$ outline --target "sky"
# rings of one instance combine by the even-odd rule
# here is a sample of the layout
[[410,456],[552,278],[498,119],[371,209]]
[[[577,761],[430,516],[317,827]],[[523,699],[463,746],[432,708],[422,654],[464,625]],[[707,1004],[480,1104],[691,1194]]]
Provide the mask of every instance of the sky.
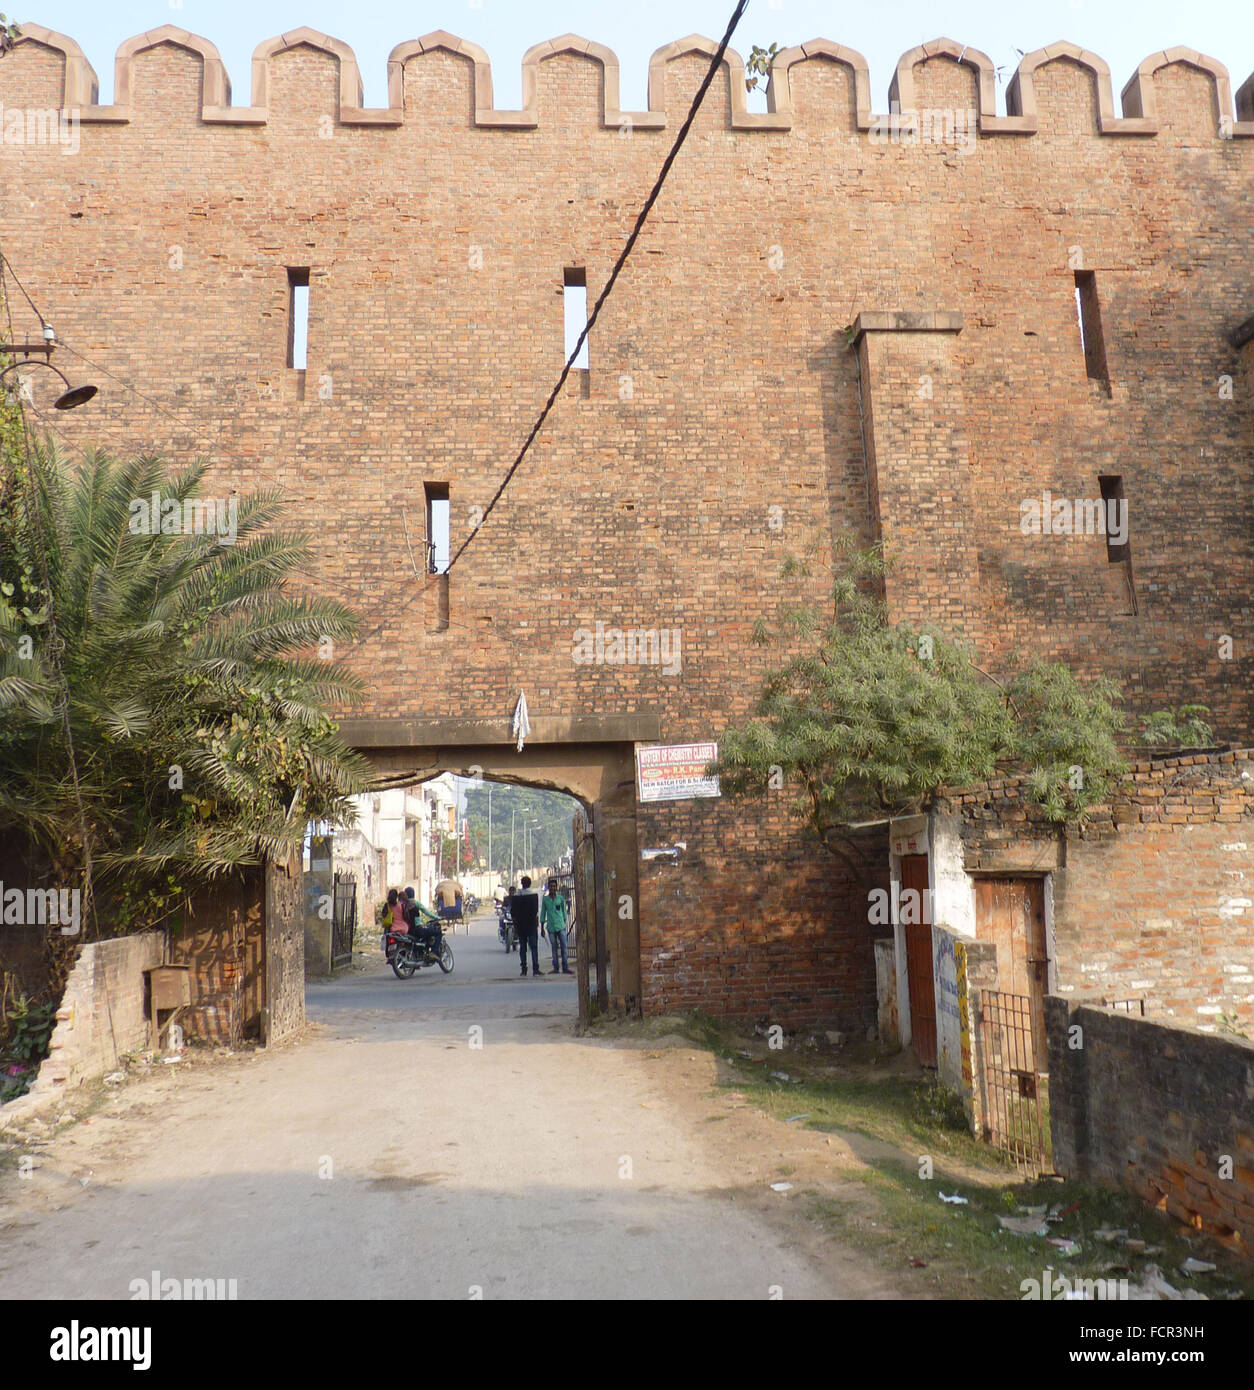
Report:
[[[304,25],[349,43],[358,57],[368,106],[386,106],[386,56],[396,44],[440,28],[480,44],[491,57],[498,108],[520,106],[520,62],[525,51],[535,43],[570,32],[609,46],[621,60],[623,110],[645,110],[648,58],[656,48],[694,32],[720,39],[734,6],[734,0],[430,0],[348,5],[322,0],[41,0],[29,8],[15,0],[4,7],[19,20],[30,19],[77,39],[99,75],[102,103],[112,100],[113,57],[122,39],[169,23],[206,37],[218,47],[232,80],[234,104],[248,104],[251,52],[260,41]],[[998,110],[1004,110],[1004,84],[1020,55],[1064,38],[1097,53],[1110,65],[1116,96],[1145,56],[1179,44],[1224,62],[1236,88],[1254,71],[1254,0],[1041,0],[871,0],[857,5],[831,0],[753,0],[732,44],[744,58],[755,44],[786,46],[822,36],[860,51],[870,62],[873,111],[887,111],[887,90],[899,55],[915,45],[943,35],[986,52],[1004,70]]]

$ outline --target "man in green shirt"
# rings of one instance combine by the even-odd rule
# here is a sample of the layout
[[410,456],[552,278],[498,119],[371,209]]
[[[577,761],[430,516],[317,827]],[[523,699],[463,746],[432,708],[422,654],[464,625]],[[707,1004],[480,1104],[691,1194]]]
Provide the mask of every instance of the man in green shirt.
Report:
[[568,965],[567,944],[567,906],[564,898],[558,891],[557,879],[551,877],[547,886],[548,891],[542,902],[540,922],[542,931],[546,931],[551,947],[553,964],[550,974],[559,973],[558,959],[560,950],[561,964],[560,973],[573,974]]

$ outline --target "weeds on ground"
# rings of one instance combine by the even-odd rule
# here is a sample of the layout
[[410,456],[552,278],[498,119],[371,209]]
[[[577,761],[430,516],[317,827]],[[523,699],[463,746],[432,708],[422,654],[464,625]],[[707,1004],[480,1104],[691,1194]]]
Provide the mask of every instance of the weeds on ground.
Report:
[[[841,1172],[867,1185],[880,1210],[871,1217],[834,1197],[814,1192],[803,1194],[814,1215],[843,1240],[908,1273],[920,1297],[1021,1298],[1049,1267],[1053,1278],[1126,1279],[1134,1285],[1152,1263],[1176,1289],[1194,1288],[1211,1298],[1254,1297],[1254,1268],[1213,1242],[1183,1231],[1133,1196],[1054,1178],[1025,1182],[1000,1153],[975,1138],[959,1097],[935,1082],[891,1076],[873,1079],[806,1076],[806,1059],[790,1048],[754,1058],[733,1031],[705,1014],[687,1016],[679,1032],[724,1060],[721,1087],[733,1088],[767,1114],[844,1138],[865,1166]],[[1040,1209],[1047,1235],[1016,1235],[1002,1228],[998,1217],[1021,1215],[1021,1208]],[[1180,1267],[1189,1256],[1217,1264],[1214,1273],[1184,1274]],[[1052,1240],[1073,1241],[1079,1250],[1048,1243]],[[1123,1231],[1125,1240],[1102,1238]],[[942,1202],[941,1193],[964,1201]],[[1062,1220],[1045,1222],[1051,1210]]]

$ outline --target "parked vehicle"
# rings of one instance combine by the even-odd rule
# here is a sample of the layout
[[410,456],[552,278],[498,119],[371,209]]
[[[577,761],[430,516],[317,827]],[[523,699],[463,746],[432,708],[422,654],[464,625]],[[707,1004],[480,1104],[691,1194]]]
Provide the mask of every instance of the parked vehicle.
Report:
[[395,974],[400,978],[409,979],[420,969],[438,965],[444,974],[451,973],[454,968],[454,959],[451,946],[444,936],[442,929],[435,927],[431,935],[393,932],[387,934],[386,954]]
[[498,928],[498,936],[508,953],[514,950],[517,942],[511,913],[507,901],[497,905],[499,919]]

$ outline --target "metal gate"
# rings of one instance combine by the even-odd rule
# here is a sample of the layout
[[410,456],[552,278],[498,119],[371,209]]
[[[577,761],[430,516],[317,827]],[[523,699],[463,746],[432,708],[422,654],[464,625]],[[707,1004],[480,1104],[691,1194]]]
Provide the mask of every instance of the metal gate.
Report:
[[336,873],[333,880],[333,903],[330,964],[332,970],[343,964],[351,964],[357,920],[357,905],[356,882],[354,875],[343,875]]
[[1054,1172],[1048,1137],[1048,1076],[1044,1057],[1037,1057],[1033,1040],[1040,1036],[1030,996],[984,990],[979,995],[980,1070],[984,1139],[1013,1159],[1018,1169],[1029,1177],[1039,1177]]

